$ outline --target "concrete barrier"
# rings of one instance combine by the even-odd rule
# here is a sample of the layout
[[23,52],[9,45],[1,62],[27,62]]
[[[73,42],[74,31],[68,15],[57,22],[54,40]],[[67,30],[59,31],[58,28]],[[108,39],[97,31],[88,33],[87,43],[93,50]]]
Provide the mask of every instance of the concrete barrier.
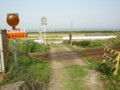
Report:
[[[98,40],[105,39],[116,38],[118,36],[112,36],[114,35],[110,36],[84,36],[76,37],[72,37],[72,40]],[[63,40],[69,40],[69,37],[63,37]]]

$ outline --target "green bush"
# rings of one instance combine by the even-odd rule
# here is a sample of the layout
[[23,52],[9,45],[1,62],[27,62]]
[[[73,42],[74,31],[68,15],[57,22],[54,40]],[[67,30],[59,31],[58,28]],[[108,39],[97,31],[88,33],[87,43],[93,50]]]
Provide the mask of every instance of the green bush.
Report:
[[[114,38],[112,39],[98,40],[88,40],[78,41],[74,41],[72,42],[73,46],[76,46],[84,48],[104,48],[105,46],[109,47],[113,47],[120,46],[120,38]],[[62,42],[66,45],[69,45],[69,41],[67,40],[66,40]]]
[[[18,50],[22,50],[26,52],[48,52],[50,48],[50,46],[41,44],[38,43],[33,41],[34,40],[19,40],[18,38],[17,43],[17,48]],[[13,50],[13,40],[10,40],[9,43],[9,49],[12,50]]]
[[84,60],[89,62],[90,63],[89,66],[90,69],[99,70],[100,63],[99,65],[99,63],[95,63],[92,58],[93,57],[87,57],[83,58]]
[[94,40],[96,41],[91,41],[90,48],[102,48],[103,47],[102,42],[101,40]]
[[90,47],[91,43],[92,42],[85,40],[87,41],[80,41],[80,46],[85,47]]
[[48,82],[51,70],[51,68],[49,66],[47,61],[38,60],[34,58],[27,55],[26,55],[19,53],[18,54],[18,66],[15,66],[14,60],[13,57],[13,53],[11,53],[8,58],[7,66],[6,68],[6,72],[10,73],[9,74],[9,78],[8,76],[4,81],[0,82],[0,85],[7,84],[5,83],[10,83],[20,81],[24,80],[22,81],[38,81],[44,83]]
[[[120,90],[120,68],[119,66],[118,73],[117,75],[114,75],[112,69],[114,68],[114,64],[112,62],[108,61],[107,61],[101,66],[100,66],[99,70],[101,70],[103,74],[101,75],[101,79],[105,81],[107,81],[107,83],[105,85],[106,89],[109,90]],[[112,68],[109,68],[110,67]]]
[[90,62],[89,67],[89,68],[94,69],[98,71],[102,71],[102,73],[100,77],[101,77],[101,80],[103,80],[108,83],[105,83],[105,86],[106,90],[120,90],[120,68],[119,66],[118,74],[117,75],[113,75],[112,68],[111,69],[109,68],[110,66],[114,68],[114,64],[109,61],[105,61],[107,62],[102,65],[102,66],[98,63],[93,62],[92,58],[91,57],[87,57],[83,59],[89,62]]
[[95,41],[89,40],[84,40],[82,41],[73,41],[73,45],[74,45],[85,48],[99,48],[103,47],[101,40],[93,40]]

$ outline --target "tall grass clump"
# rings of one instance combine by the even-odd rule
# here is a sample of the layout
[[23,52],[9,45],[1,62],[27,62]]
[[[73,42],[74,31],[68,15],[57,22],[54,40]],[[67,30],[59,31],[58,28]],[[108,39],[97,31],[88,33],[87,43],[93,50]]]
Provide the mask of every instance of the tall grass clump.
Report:
[[[50,48],[50,46],[48,45],[38,44],[40,43],[35,42],[32,40],[17,40],[17,48],[18,50],[22,50],[26,52],[48,52]],[[10,40],[9,43],[9,48],[12,52],[13,48],[13,40]]]
[[[120,46],[120,38],[115,38],[111,39],[99,40],[88,40],[74,41],[72,42],[73,46],[75,46],[83,48],[104,48],[105,46],[109,47],[113,47]],[[63,42],[65,45],[69,45],[69,41],[67,40]]]
[[[109,66],[114,67],[114,66],[111,62],[108,62],[104,63],[103,67],[105,68],[102,68],[102,73],[104,74],[101,75],[101,79],[105,82],[105,86],[107,90],[120,90],[120,68],[119,66],[118,74],[116,75],[114,75],[112,69],[109,68]],[[101,66],[100,69],[101,71]]]
[[9,53],[8,62],[7,61],[6,73],[7,71],[9,75],[8,76],[8,77],[1,82],[0,81],[0,85],[1,85],[14,82],[21,81],[38,81],[44,83],[48,82],[51,70],[51,68],[49,66],[47,61],[39,60],[36,59],[27,55],[21,54],[23,53],[18,53],[18,66],[15,66],[13,57],[13,53]]
[[[90,69],[93,69],[98,71],[101,72],[101,76],[100,74],[101,80],[103,80],[105,88],[107,88],[104,90],[120,90],[120,68],[119,66],[118,73],[117,75],[113,75],[112,69],[114,67],[114,64],[109,61],[105,61],[107,62],[103,64],[103,66],[100,65],[102,64],[94,62],[92,58],[90,57],[86,57],[84,58],[82,58],[90,63],[88,66]],[[108,67],[113,67],[111,68]]]
[[[90,40],[84,40],[80,41],[74,41],[72,42],[73,46],[76,46],[86,48],[102,48],[103,46],[101,40],[92,40],[94,41]],[[69,41],[64,41],[63,43],[67,45],[69,44]]]
[[88,67],[91,69],[93,69],[98,71],[99,69],[100,64],[96,62],[96,64],[93,60],[92,57],[86,57],[82,59],[86,61],[91,64],[88,65]]

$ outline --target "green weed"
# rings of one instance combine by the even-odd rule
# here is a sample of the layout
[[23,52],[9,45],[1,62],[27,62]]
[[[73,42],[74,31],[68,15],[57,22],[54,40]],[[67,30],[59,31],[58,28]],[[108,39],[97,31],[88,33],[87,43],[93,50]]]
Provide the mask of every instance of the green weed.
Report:
[[22,54],[18,53],[18,66],[15,66],[13,58],[13,54],[9,55],[8,60],[7,66],[6,69],[9,74],[9,77],[7,78],[2,82],[0,82],[0,85],[7,84],[5,83],[10,83],[20,81],[39,81],[44,83],[48,82],[49,76],[50,76],[51,68],[49,66],[47,61],[45,61],[37,60],[32,57]]
[[87,71],[86,73],[83,69],[84,68],[78,65],[71,65],[73,66],[68,66],[64,68],[67,70],[67,74],[66,78],[69,80],[66,82],[68,84],[65,84],[65,87],[67,87],[67,90],[82,90],[81,87],[81,79],[87,75]]
[[90,69],[99,70],[100,64],[99,63],[95,63],[92,58],[93,57],[86,57],[84,58],[83,59],[83,60],[88,61],[90,64],[88,66]]
[[[75,46],[83,48],[88,48],[86,49],[91,48],[104,48],[105,46],[109,47],[113,47],[120,46],[120,38],[115,38],[113,39],[99,40],[87,40],[77,41],[73,41],[72,43],[74,48],[74,46]],[[66,45],[69,45],[69,41],[67,40],[66,40],[62,42]]]
[[[48,52],[50,50],[50,46],[48,45],[38,44],[40,43],[35,42],[32,40],[21,40],[17,39],[17,48],[18,50],[22,50],[26,52]],[[13,51],[13,40],[9,40],[9,47],[10,51]]]

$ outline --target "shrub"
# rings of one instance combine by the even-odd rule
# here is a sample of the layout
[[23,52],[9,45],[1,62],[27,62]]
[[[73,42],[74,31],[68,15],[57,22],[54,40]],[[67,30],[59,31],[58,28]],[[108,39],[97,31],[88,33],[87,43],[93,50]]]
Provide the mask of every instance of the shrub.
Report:
[[[84,48],[104,48],[105,46],[109,47],[113,47],[120,46],[120,38],[112,38],[112,39],[98,40],[87,40],[79,41],[75,41],[71,42],[73,43],[73,45]],[[64,44],[68,45],[69,43],[69,41],[67,40],[63,42]]]
[[11,53],[8,58],[7,66],[6,68],[6,72],[9,72],[9,77],[8,77],[1,82],[0,81],[0,85],[5,85],[3,84],[10,83],[20,81],[38,81],[44,83],[48,82],[51,70],[51,68],[49,66],[47,61],[38,60],[34,58],[27,55],[26,55],[19,53],[18,54],[18,66],[15,66],[13,57],[13,53]]
[[101,40],[94,40],[96,41],[91,41],[90,48],[102,48],[103,47],[102,42]]
[[[18,38],[17,43],[17,48],[18,50],[22,50],[26,52],[48,52],[50,48],[50,46],[41,44],[38,43],[33,41],[34,40],[19,40]],[[13,40],[10,40],[9,43],[9,49],[12,50],[13,50]]]
[[80,46],[85,47],[90,47],[91,43],[91,41],[86,41],[88,40],[84,41],[80,41]]
[[73,45],[74,45],[86,48],[98,48],[103,47],[101,40],[93,40],[95,41],[89,40],[84,40],[82,41],[73,41]]

